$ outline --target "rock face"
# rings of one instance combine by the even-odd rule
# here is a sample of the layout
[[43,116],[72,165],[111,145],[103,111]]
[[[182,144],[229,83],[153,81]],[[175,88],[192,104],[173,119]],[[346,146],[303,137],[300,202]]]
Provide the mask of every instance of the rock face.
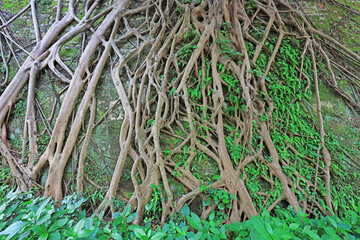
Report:
[[[351,108],[344,103],[339,97],[333,97],[338,95],[332,91],[328,88],[322,84],[322,86],[320,89],[320,96],[322,100],[322,110],[324,118],[324,126],[326,131],[332,133],[341,144],[350,150],[356,152],[355,155],[360,155],[360,143],[359,139],[360,133],[360,122],[357,116]],[[345,87],[350,95],[356,96],[349,85]]]
[[[323,32],[331,36],[343,44],[351,50],[359,54],[360,52],[360,27],[357,22],[360,22],[360,15],[353,12],[360,12],[360,1],[352,1],[346,3],[349,9],[347,12],[339,6],[343,4],[334,1],[299,0],[301,1],[289,1],[301,12],[305,13],[311,20],[314,25]],[[351,151],[354,151],[354,155],[360,155],[360,121],[358,113],[354,112],[343,100],[341,100],[338,94],[328,88],[320,77],[320,93],[325,131],[332,133],[341,144]],[[341,80],[341,74],[337,73],[337,80],[345,90],[347,94],[360,102],[360,94],[353,89],[346,81]],[[311,103],[314,114],[316,107],[316,100],[314,96]]]

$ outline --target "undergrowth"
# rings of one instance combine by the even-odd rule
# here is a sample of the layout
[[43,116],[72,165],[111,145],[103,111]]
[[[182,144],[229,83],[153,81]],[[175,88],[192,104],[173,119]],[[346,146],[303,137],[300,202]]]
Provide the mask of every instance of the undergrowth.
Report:
[[360,239],[360,211],[347,211],[342,219],[335,215],[313,219],[309,219],[308,215],[303,213],[297,214],[291,209],[276,209],[274,216],[264,210],[260,216],[255,216],[250,220],[228,224],[224,224],[223,219],[218,217],[214,210],[207,220],[202,220],[185,205],[176,217],[166,223],[161,227],[148,222],[144,226],[131,224],[136,217],[137,213],[131,213],[131,208],[128,204],[122,212],[113,214],[111,219],[105,218],[103,212],[98,216],[86,216],[85,210],[79,211],[80,207],[86,200],[78,195],[72,195],[65,198],[60,208],[49,198],[36,197],[35,192],[21,193],[15,191],[3,185],[0,189],[0,239],[55,239],[149,239],[153,240],[158,239]]

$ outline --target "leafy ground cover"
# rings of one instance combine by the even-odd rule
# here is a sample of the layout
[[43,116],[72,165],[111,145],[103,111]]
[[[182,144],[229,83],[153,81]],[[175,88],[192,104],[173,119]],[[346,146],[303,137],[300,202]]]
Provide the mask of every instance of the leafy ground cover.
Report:
[[291,209],[276,209],[274,217],[265,211],[259,216],[255,216],[251,219],[244,222],[237,222],[225,225],[224,216],[213,211],[207,220],[202,220],[185,205],[179,213],[161,227],[148,222],[142,225],[131,224],[136,217],[137,213],[131,213],[130,205],[126,206],[121,213],[114,213],[110,222],[102,213],[97,216],[86,216],[85,211],[81,211],[81,206],[86,200],[78,195],[72,195],[64,198],[62,206],[58,208],[54,201],[49,198],[36,197],[35,192],[21,193],[15,191],[3,185],[0,189],[0,239],[84,239],[149,239],[153,240],[158,239],[360,239],[360,211],[347,211],[341,218],[336,215],[309,219],[307,214],[297,214]]

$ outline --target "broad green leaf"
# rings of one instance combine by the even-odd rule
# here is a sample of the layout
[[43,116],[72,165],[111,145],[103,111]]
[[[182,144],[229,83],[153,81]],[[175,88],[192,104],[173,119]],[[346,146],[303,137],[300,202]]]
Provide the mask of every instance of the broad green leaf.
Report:
[[337,235],[335,230],[333,228],[329,227],[328,227],[324,229],[327,234],[329,235],[332,240],[341,240],[342,238]]
[[84,209],[79,215],[78,220],[82,219],[86,217],[86,212]]
[[85,223],[85,221],[86,220],[82,219],[75,225],[73,232],[74,230],[74,233],[78,233],[83,227]]
[[358,214],[357,216],[356,212],[352,211],[348,211],[347,216],[348,214],[351,218],[351,224],[354,225],[355,225],[358,219]]
[[159,232],[155,234],[155,235],[150,238],[150,240],[158,240],[162,239],[167,235],[165,233]]
[[140,239],[144,239],[145,236],[147,238],[146,234],[142,228],[139,227],[135,229],[134,232],[135,236]]
[[161,232],[166,233],[167,233],[170,227],[168,223],[165,223],[165,224],[162,229]]
[[105,234],[101,235],[98,239],[99,240],[109,240],[109,237],[106,235]]
[[126,228],[130,231],[133,231],[138,228],[142,228],[138,225],[134,224],[131,225]]
[[114,239],[115,240],[122,240],[123,239],[121,235],[122,234],[117,233],[113,233],[113,235],[112,233],[110,237]]
[[327,219],[335,229],[337,229],[337,225],[336,221],[332,218],[328,216]]
[[230,224],[226,224],[225,227],[230,230],[236,232],[241,230],[242,228],[242,226],[240,222],[234,222]]
[[302,231],[309,236],[310,237],[312,238],[310,239],[319,240],[320,240],[320,238],[318,234],[311,230],[307,230],[309,229]]
[[77,237],[80,238],[85,238],[89,236],[92,232],[94,230],[88,229],[82,229],[84,230],[80,230],[77,234]]
[[4,203],[0,206],[0,214],[2,214],[6,208],[7,205],[6,202]]
[[46,213],[40,217],[36,223],[36,225],[41,225],[43,224],[51,218],[51,212],[52,214],[51,210],[49,213]]
[[71,237],[75,234],[74,233],[71,228],[70,230],[65,229],[65,231],[63,233],[65,237]]
[[18,204],[15,204],[13,205],[5,211],[5,215],[9,216],[10,215],[11,215],[16,208],[17,208]]
[[246,222],[245,221],[245,226],[249,227],[250,230],[252,230],[252,229],[256,231],[261,235],[264,234],[268,234],[268,233],[265,227],[265,224],[262,218],[257,216],[254,216],[252,219]]
[[[4,222],[0,223],[0,230],[1,230],[6,226],[7,222]],[[2,215],[0,215],[0,221],[2,219]]]
[[338,227],[338,229],[342,229],[346,231],[350,230],[351,229],[351,225],[348,224],[343,222],[339,222]]
[[35,226],[32,228],[35,234],[40,235],[38,236],[42,235],[42,234],[47,232],[47,230],[45,226],[39,225],[40,226]]
[[199,231],[201,231],[202,227],[201,219],[194,213],[191,213],[191,217],[189,216],[187,216],[188,224],[189,222],[190,226]]
[[13,223],[4,230],[5,231],[0,232],[0,236],[3,235],[7,235],[9,236],[5,239],[9,239],[12,238],[15,234],[19,234],[24,226],[26,225],[26,222],[20,221],[16,221],[18,222]]
[[38,220],[40,218],[41,214],[46,206],[47,206],[51,199],[51,197],[49,197],[45,199],[41,202],[39,207],[36,212],[36,216],[38,216],[36,220]]
[[221,200],[224,201],[222,202],[226,204],[231,202],[230,201],[230,200],[225,198],[226,199]]
[[112,225],[115,226],[116,226],[124,222],[124,220],[123,216],[121,216],[117,217],[113,222]]
[[84,227],[82,228],[87,229],[93,228],[92,227],[94,223],[94,220],[91,218],[83,218],[85,221]]
[[289,231],[287,230],[282,229],[278,228],[280,229],[275,229],[273,233],[273,236],[275,236],[280,239],[287,240],[294,239],[295,237],[295,235]]
[[137,212],[135,213],[133,213],[129,215],[126,219],[126,223],[130,223],[134,221],[136,218],[138,214]]
[[301,225],[295,223],[291,223],[289,226],[290,229],[293,230],[299,229],[297,228]]
[[117,219],[117,218],[122,216],[123,215],[118,212],[114,212],[113,214],[113,218],[116,219]]
[[103,220],[102,219],[104,215],[104,211],[101,211],[98,217],[99,220]]
[[50,233],[49,236],[49,240],[61,240],[61,234],[58,232],[52,232],[54,233]]
[[129,203],[125,208],[123,212],[123,214],[125,217],[129,215],[131,211],[131,206]]
[[211,232],[217,235],[220,235],[220,231],[216,228],[212,227],[210,229]]
[[188,216],[189,216],[190,212],[190,209],[186,203],[185,203],[181,211],[181,213],[183,217]]
[[43,233],[39,238],[38,240],[46,240],[48,237],[48,233]]

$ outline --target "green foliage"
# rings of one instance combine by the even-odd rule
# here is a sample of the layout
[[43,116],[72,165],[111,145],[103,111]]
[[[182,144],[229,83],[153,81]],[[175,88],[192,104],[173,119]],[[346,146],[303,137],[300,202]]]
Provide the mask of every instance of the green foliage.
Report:
[[322,217],[318,219],[309,219],[307,214],[301,213],[297,215],[291,210],[280,210],[276,210],[278,217],[272,217],[269,213],[265,211],[259,216],[254,216],[252,219],[242,223],[233,223],[225,226],[229,229],[233,231],[234,235],[233,234],[234,239],[313,239],[357,239],[359,236],[360,227],[355,224],[358,219],[358,214],[352,211],[348,211],[348,217],[341,219],[335,215],[331,217],[330,216]]
[[[255,63],[251,62],[252,70],[250,72],[255,81],[264,80],[266,85],[266,92],[258,91],[257,98],[263,102],[271,102],[273,106],[265,105],[265,112],[258,116],[254,116],[252,124],[252,139],[248,140],[257,152],[267,148],[260,144],[261,138],[259,132],[258,122],[269,122],[271,129],[271,138],[280,157],[280,161],[288,165],[283,164],[282,169],[289,179],[299,185],[292,188],[299,200],[312,202],[316,201],[320,205],[313,205],[315,215],[327,209],[323,196],[326,191],[323,174],[319,174],[319,170],[325,167],[319,131],[316,126],[318,120],[313,108],[312,99],[314,71],[311,58],[302,52],[306,41],[285,37],[282,41],[271,70],[265,77],[264,73],[279,38],[269,36]],[[354,182],[359,176],[358,172],[349,171],[349,162],[346,156],[351,150],[345,148],[332,137],[326,137],[326,146],[332,157],[337,159],[332,161],[332,189],[331,193],[334,200],[334,210],[339,213],[345,210],[357,210],[356,204],[360,199],[354,186],[340,184],[346,182]],[[244,177],[248,189],[256,207],[260,211],[269,207],[273,202],[282,197],[283,186],[278,178],[271,174],[266,164],[274,160],[266,150],[262,152],[265,161],[257,159],[246,167],[239,177]],[[190,99],[193,105],[193,111],[202,118],[193,122],[198,137],[211,137],[212,129],[207,123],[211,117],[211,97],[214,91],[211,86],[212,78],[210,62],[205,55],[199,71],[192,75],[190,83],[187,87]],[[216,70],[220,75],[222,84],[227,86],[222,89],[224,98],[223,111],[230,118],[239,116],[240,112],[246,110],[241,85],[237,77],[221,63],[217,63]],[[163,152],[166,156],[173,159],[176,163],[174,175],[181,176],[178,167],[190,168],[196,178],[204,182],[208,180],[199,170],[201,163],[208,160],[205,154],[195,149],[191,150],[185,146],[187,150],[172,157],[170,149]],[[241,135],[240,130],[231,122],[225,121],[225,136],[226,146],[234,166],[238,165],[241,158],[253,154],[248,144],[236,144]],[[224,23],[219,26],[218,38],[216,42],[220,49],[221,57],[231,59],[241,64],[242,54],[235,51],[231,41],[229,31],[232,27],[230,23]],[[189,28],[184,37],[185,45],[176,53],[182,60],[178,64],[183,68],[196,48],[196,43],[199,39],[196,31]],[[264,25],[249,30],[249,34],[256,40],[261,41],[265,30]],[[246,48],[250,59],[255,55],[255,45],[250,42],[245,42]],[[187,167],[187,161],[190,151],[196,152],[192,165]],[[247,11],[253,11],[256,4],[251,0],[246,6]],[[324,69],[322,60],[318,56],[318,69]],[[204,202],[208,204],[215,199],[210,194]],[[203,106],[204,91],[208,98],[207,105]],[[316,182],[316,189],[307,185]],[[268,196],[257,194],[260,192],[269,194]],[[315,168],[318,161],[319,167]]]
[[2,4],[4,9],[5,10],[10,11],[12,13],[16,13],[23,9],[27,4],[28,1],[26,0],[20,0],[15,2],[11,0],[4,0]]
[[358,192],[359,191],[357,185],[348,184],[344,185],[343,182],[348,183],[353,182],[357,183],[360,176],[358,171],[352,170],[351,166],[347,157],[347,155],[352,153],[352,149],[348,149],[341,145],[339,141],[332,134],[328,134],[326,138],[326,146],[336,159],[343,164],[335,163],[331,165],[331,169],[333,174],[333,178],[331,186],[332,196],[334,208],[334,211],[339,213],[341,216],[345,216],[345,212],[352,210],[359,211],[360,206],[356,204],[360,201],[360,199]]
[[[203,202],[204,206],[208,206],[215,203],[220,211],[224,210],[225,209],[230,209],[231,207],[231,202],[234,197],[232,193],[231,195],[228,191],[219,189],[214,189],[210,187],[211,188],[206,189],[206,187],[204,184],[201,188],[201,190],[205,190],[206,195],[207,199],[204,199]],[[217,179],[219,176],[219,175],[215,175]]]
[[48,144],[50,140],[50,136],[46,133],[44,133],[44,134],[40,136],[37,138],[38,146],[38,150],[39,152],[38,156],[42,156],[40,155],[46,150],[47,144]]
[[163,194],[163,187],[164,186],[160,185],[155,186],[153,183],[149,186],[152,187],[153,190],[152,197],[149,202],[145,207],[145,214],[146,216],[144,221],[146,222],[150,222],[154,219],[156,218],[157,221],[159,221],[161,216],[162,209],[161,206],[161,202],[164,201]]
[[323,217],[316,219],[309,219],[305,213],[296,214],[292,209],[284,210],[276,209],[277,218],[265,211],[259,216],[255,216],[250,220],[228,224],[223,224],[225,215],[219,218],[218,212],[213,211],[207,220],[202,220],[185,205],[179,214],[179,220],[175,222],[171,220],[162,227],[153,225],[149,221],[143,226],[131,224],[137,218],[137,213],[132,213],[130,205],[126,206],[122,212],[115,212],[111,221],[105,221],[103,212],[98,216],[86,216],[85,211],[79,212],[79,208],[85,200],[76,195],[65,198],[61,207],[57,208],[51,199],[35,197],[34,192],[24,193],[18,193],[3,185],[0,189],[0,239],[8,240],[15,239],[90,239],[169,239],[291,239],[356,239],[360,237],[360,211],[347,211],[343,219],[335,215]]
[[59,53],[59,56],[63,59],[64,63],[68,63],[67,65],[73,72],[76,68],[76,58],[78,58],[80,53],[81,46],[82,40],[82,36],[80,35],[78,35],[70,41],[63,45]]
[[[283,39],[271,71],[265,77],[265,72],[272,53],[278,40],[276,37],[269,37],[265,43],[264,48],[257,59],[256,64],[251,63],[254,70],[250,71],[254,79],[264,78],[267,88],[267,93],[259,91],[257,97],[260,101],[267,102],[270,98],[274,108],[265,107],[266,113],[254,117],[263,122],[269,121],[271,125],[271,137],[282,161],[290,165],[286,167],[282,166],[283,171],[294,183],[298,182],[303,191],[292,188],[299,200],[313,201],[317,201],[323,209],[327,209],[321,193],[326,193],[324,178],[317,174],[315,165],[318,159],[320,169],[325,167],[322,151],[320,134],[315,126],[318,122],[316,115],[312,112],[313,70],[312,61],[307,55],[303,55],[300,49],[304,46],[305,42],[288,38]],[[360,174],[349,170],[349,164],[345,153],[352,153],[333,138],[326,137],[326,146],[336,161],[332,161],[332,167],[334,178],[332,178],[332,195],[335,211],[357,210],[356,204],[360,199],[354,186],[341,184],[341,182],[354,182]],[[246,176],[245,181],[255,205],[260,211],[267,208],[282,195],[282,186],[280,180],[273,176],[269,177],[269,170],[265,163],[273,161],[270,155],[265,153],[264,156],[265,162],[257,160],[245,167]],[[228,87],[223,89],[225,102],[222,110],[231,117],[238,116],[238,112],[246,109],[243,99],[241,86],[234,74],[221,64],[217,63],[217,70],[220,74],[223,84]],[[253,153],[249,151],[245,145],[235,143],[242,133],[231,123],[224,123],[226,134],[225,139],[227,148],[234,165],[238,165],[240,159]],[[221,50],[222,57],[229,57],[235,60],[241,58],[241,55],[237,56],[231,48],[231,42],[228,36],[229,23],[225,23],[220,26],[218,43]],[[252,133],[251,146],[258,151],[266,146],[259,145],[261,140],[256,121],[252,121]],[[249,30],[252,37],[260,41],[263,37],[264,29],[260,28]],[[251,59],[255,53],[255,47],[253,43],[246,41],[246,49]],[[317,189],[309,188],[306,181],[314,183],[316,177]],[[197,97],[190,98],[196,103],[200,103],[196,100],[201,98],[201,94]],[[269,197],[262,196],[257,192],[270,193]],[[319,69],[323,69],[321,60],[319,59]],[[272,186],[265,180],[272,179]],[[252,2],[247,8],[252,9]],[[315,215],[319,210],[315,208]],[[294,150],[289,149],[290,144]],[[200,92],[197,88],[193,91]]]
[[54,0],[40,0],[39,3],[39,5],[43,7],[47,7],[48,8],[57,6],[57,2]]
[[217,40],[217,42],[221,50],[221,54],[223,54],[225,58],[229,57],[233,59],[233,60],[237,60],[241,65],[241,61],[238,59],[243,56],[240,52],[234,50],[231,46],[231,41],[229,38],[229,30],[231,27],[231,23],[223,23],[220,27],[219,36]]
[[199,36],[197,32],[190,27],[185,33],[184,38],[184,40],[188,43],[184,45],[184,46],[180,48],[176,54],[176,56],[180,56],[181,60],[178,64],[181,68],[184,68],[189,60],[192,54],[197,47],[197,45],[196,45],[199,39]]
[[[11,178],[10,172],[11,172],[10,168],[5,168],[7,169],[0,168],[0,186],[5,184],[7,180],[7,179]],[[0,161],[2,160],[0,156]]]

